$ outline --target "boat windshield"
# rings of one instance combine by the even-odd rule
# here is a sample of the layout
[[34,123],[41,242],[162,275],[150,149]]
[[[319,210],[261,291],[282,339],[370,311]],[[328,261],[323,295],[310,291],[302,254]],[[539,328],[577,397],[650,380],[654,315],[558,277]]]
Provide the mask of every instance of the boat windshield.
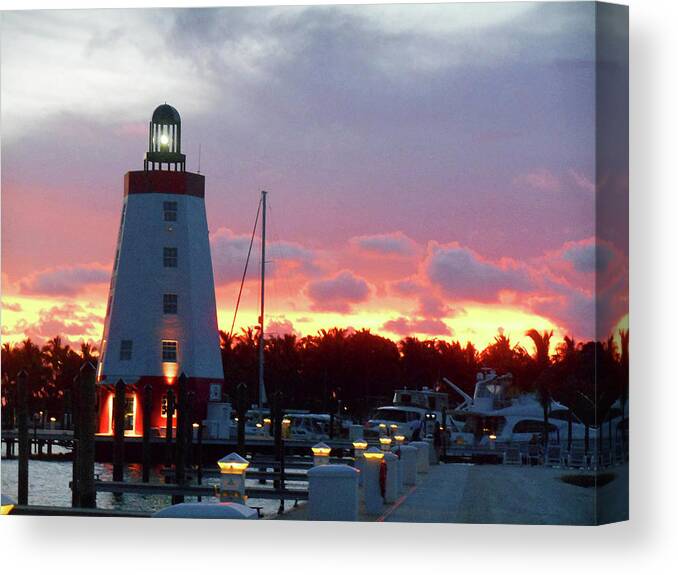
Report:
[[420,415],[416,412],[412,412],[396,409],[378,408],[372,415],[371,419],[376,420],[394,421],[395,422],[404,423],[418,419]]

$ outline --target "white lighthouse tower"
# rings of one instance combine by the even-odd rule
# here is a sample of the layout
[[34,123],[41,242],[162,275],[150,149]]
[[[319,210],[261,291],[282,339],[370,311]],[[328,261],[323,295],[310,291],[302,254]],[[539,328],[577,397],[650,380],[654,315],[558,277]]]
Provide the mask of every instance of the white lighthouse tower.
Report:
[[104,328],[98,377],[99,386],[99,433],[111,433],[113,392],[116,381],[123,379],[127,390],[125,427],[128,434],[141,434],[143,386],[152,384],[151,427],[166,427],[165,405],[167,390],[173,386],[182,372],[188,377],[188,391],[194,392],[194,416],[196,420],[205,418],[208,399],[220,400],[223,375],[219,344],[213,274],[204,201],[205,179],[202,175],[185,171],[185,155],[181,153],[181,119],[176,109],[164,103],[154,111],[150,124],[149,145],[142,170],[127,172],[124,182],[124,199]]

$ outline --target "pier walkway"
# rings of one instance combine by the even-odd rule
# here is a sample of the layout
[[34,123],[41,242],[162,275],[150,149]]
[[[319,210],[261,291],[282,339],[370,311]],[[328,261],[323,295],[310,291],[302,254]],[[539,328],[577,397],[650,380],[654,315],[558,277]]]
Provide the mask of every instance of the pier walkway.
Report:
[[[394,522],[439,522],[497,524],[593,525],[595,518],[595,490],[566,483],[560,480],[560,476],[587,473],[578,471],[546,467],[445,464],[431,467],[428,474],[419,476],[420,482],[413,491],[407,494],[385,513],[379,520]],[[628,465],[611,469],[618,479],[598,489],[598,498],[607,499],[605,509],[616,499],[623,503],[624,496],[616,490],[627,481]],[[611,517],[598,517],[602,521],[616,520]],[[624,510],[619,508],[619,514],[624,516]]]
[[[479,465],[454,463],[431,466],[427,474],[418,474],[418,484],[409,490],[378,517],[366,514],[361,503],[358,521],[439,523],[526,524],[549,525],[593,525],[595,516],[595,490],[566,483],[559,479],[564,475],[591,474],[585,471],[537,466]],[[598,489],[599,503],[604,503],[603,508],[618,505],[620,509],[612,510],[611,516],[599,517],[602,522],[620,520],[629,514],[623,506],[625,495],[617,491],[627,483],[628,465],[610,469],[618,479]],[[283,515],[270,518],[278,520],[307,520],[307,506],[303,505]]]

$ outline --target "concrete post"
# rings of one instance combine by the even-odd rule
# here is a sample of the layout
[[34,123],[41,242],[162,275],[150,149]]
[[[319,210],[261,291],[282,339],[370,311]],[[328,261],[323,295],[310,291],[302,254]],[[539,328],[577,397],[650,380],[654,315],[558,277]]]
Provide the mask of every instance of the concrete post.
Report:
[[218,461],[218,465],[220,469],[220,501],[225,502],[232,502],[244,504],[247,500],[245,482],[246,476],[246,470],[249,465],[248,461],[236,453],[232,453]]
[[309,519],[317,521],[358,521],[359,495],[358,484],[360,472],[348,465],[334,464],[315,466],[308,471],[309,491]]
[[428,442],[424,441],[416,441],[409,444],[417,449],[417,472],[422,473],[428,473],[429,467],[429,451],[430,447]]
[[398,477],[399,459],[395,454],[389,452],[384,454],[384,459],[386,467],[386,477],[384,499],[384,503],[393,503],[397,500],[399,491],[398,486],[399,481]]
[[320,442],[311,448],[313,455],[314,462],[314,466],[327,465],[330,461],[330,456],[331,448],[324,443]]
[[396,454],[398,457],[397,465],[398,467],[398,475],[397,473],[398,483],[397,487],[398,489],[398,494],[403,494],[405,489],[404,486],[404,468],[400,450],[400,447],[398,447]]
[[402,463],[403,475],[403,484],[406,486],[414,486],[417,482],[417,455],[418,451],[417,448],[410,445],[403,445],[400,449],[400,455]]
[[359,485],[363,485],[364,467],[364,459],[363,455],[368,445],[366,441],[361,438],[359,438],[353,441],[354,453],[354,465],[356,469],[360,472],[359,479]]
[[381,467],[384,457],[384,453],[374,446],[365,452],[363,456],[365,460],[364,469],[363,489],[364,495],[365,513],[372,515],[377,515],[383,512],[384,502],[381,491],[380,480]]
[[388,436],[383,436],[379,438],[381,450],[385,452],[390,452],[392,443],[392,438]]

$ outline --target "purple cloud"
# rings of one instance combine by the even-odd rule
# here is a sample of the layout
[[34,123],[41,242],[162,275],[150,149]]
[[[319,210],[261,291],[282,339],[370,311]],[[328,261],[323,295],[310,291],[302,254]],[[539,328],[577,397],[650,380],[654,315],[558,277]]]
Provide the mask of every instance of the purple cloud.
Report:
[[355,275],[350,270],[343,270],[332,278],[314,281],[308,284],[306,288],[306,294],[312,302],[312,308],[316,311],[333,311],[341,313],[349,313],[353,304],[363,303],[369,299],[372,289],[366,280]]
[[394,233],[358,236],[351,239],[351,243],[361,249],[378,255],[395,256],[406,256],[413,255],[416,250],[416,242],[399,231]]
[[22,294],[33,295],[64,296],[75,296],[93,285],[105,284],[110,280],[111,272],[110,267],[97,263],[84,265],[51,268],[34,273],[19,281],[19,290]]
[[535,288],[526,268],[510,260],[505,260],[496,263],[482,258],[473,251],[455,244],[448,246],[434,245],[425,266],[427,275],[430,281],[441,289],[446,295],[468,301],[491,302],[498,301],[501,291],[530,292]]
[[452,331],[442,320],[436,319],[410,319],[402,316],[394,320],[388,320],[382,327],[382,329],[403,336],[410,336],[414,334],[441,335],[452,335]]

